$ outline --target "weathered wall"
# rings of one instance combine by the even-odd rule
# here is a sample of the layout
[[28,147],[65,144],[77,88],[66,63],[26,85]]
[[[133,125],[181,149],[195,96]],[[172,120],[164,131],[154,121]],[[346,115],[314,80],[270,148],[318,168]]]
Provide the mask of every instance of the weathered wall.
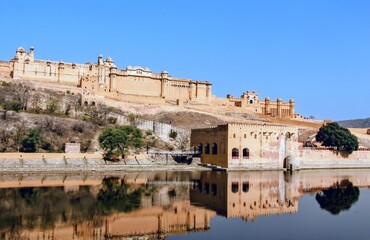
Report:
[[[187,137],[190,137],[190,131],[188,130],[172,126],[171,124],[168,124],[150,121],[148,120],[136,119],[133,124],[137,127],[142,130],[148,130],[153,131],[155,135],[159,138],[164,141],[169,141],[170,139],[169,134],[170,136],[171,131],[174,131],[178,133],[178,135],[183,135]],[[118,117],[117,115],[117,124],[124,125],[131,124],[131,123],[127,117],[119,115]]]
[[313,148],[304,148],[298,151],[297,157],[295,157],[297,160],[295,164],[299,169],[311,169],[328,168],[332,169],[337,168],[370,168],[370,151],[354,151],[351,155],[341,153],[337,151],[331,150],[317,150]]

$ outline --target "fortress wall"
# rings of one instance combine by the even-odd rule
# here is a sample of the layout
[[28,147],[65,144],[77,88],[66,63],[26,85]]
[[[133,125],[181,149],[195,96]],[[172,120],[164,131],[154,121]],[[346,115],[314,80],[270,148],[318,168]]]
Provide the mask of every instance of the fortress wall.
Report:
[[370,168],[370,151],[354,151],[352,154],[348,155],[331,150],[317,150],[310,148],[304,148],[298,152],[298,156],[297,158],[300,169],[313,169],[326,168],[330,169],[339,168]]
[[189,82],[174,81],[168,80],[165,85],[165,93],[166,99],[189,99],[191,90]]
[[[200,83],[196,84],[197,88],[196,86],[196,97],[197,95],[196,99],[203,100],[207,100],[206,91],[207,93],[207,86],[204,84],[198,84]],[[210,95],[211,97],[211,92],[209,93]]]
[[15,79],[22,79],[42,81],[61,83],[77,86],[79,83],[81,76],[85,76],[89,71],[87,66],[79,65],[72,67],[72,64],[64,64],[59,65],[59,63],[55,62],[42,61],[38,60],[33,62],[25,63],[15,62],[14,65],[14,75],[13,73]]
[[148,96],[159,97],[161,92],[161,81],[157,79],[147,78],[148,77],[127,76],[123,76],[125,77],[118,77],[116,81],[116,87],[117,91],[123,94],[131,94]]
[[11,66],[10,62],[0,61],[0,77],[10,77],[11,75]]

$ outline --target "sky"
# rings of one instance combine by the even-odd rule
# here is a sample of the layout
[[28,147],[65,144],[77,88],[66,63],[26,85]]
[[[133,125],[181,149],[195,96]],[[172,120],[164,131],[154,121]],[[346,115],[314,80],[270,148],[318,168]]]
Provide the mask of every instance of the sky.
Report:
[[35,47],[35,58],[78,63],[95,62],[99,54],[112,57],[118,68],[124,68],[129,65],[148,67],[155,72],[168,71],[170,76],[212,82],[212,93],[219,97],[224,97],[228,94],[238,97],[245,91],[257,91],[261,100],[267,97],[274,99],[281,97],[285,102],[294,97],[296,104],[296,112],[304,116],[313,116],[317,119],[343,120],[370,117],[370,107],[368,98],[370,94],[370,1],[366,0],[268,0],[223,0],[123,0],[119,1],[73,0],[56,1],[44,0],[14,0],[0,2],[0,60],[10,60],[14,55],[17,47]]

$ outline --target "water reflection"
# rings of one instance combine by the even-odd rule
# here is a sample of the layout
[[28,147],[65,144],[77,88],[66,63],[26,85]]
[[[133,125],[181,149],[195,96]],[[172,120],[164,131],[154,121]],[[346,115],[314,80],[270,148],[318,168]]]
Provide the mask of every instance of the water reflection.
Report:
[[328,189],[316,194],[316,199],[319,204],[321,208],[326,210],[334,215],[338,215],[341,211],[345,210],[349,210],[354,203],[358,200],[360,193],[359,188],[353,186],[352,182],[346,179],[347,180],[342,180],[339,184],[338,182]]
[[316,206],[332,214],[338,215],[344,210],[348,210],[358,201],[360,194],[359,188],[370,186],[370,171],[348,171],[309,171],[290,174],[278,171],[268,172],[231,172],[227,173],[215,172],[166,172],[132,173],[108,176],[104,175],[80,176],[58,175],[28,175],[14,176],[6,175],[0,176],[0,239],[106,239],[130,237],[163,238],[169,235],[197,231],[208,231],[211,227],[211,221],[217,214],[229,218],[241,218],[246,221],[255,221],[260,215],[292,214],[298,212],[299,200],[304,194],[315,194]]
[[194,181],[194,186],[190,193],[190,199],[193,204],[198,204],[215,211],[220,215],[230,218],[237,217],[242,217],[245,221],[254,220],[260,215],[264,215],[286,213],[295,213],[298,209],[298,195],[292,190],[291,183],[285,182],[283,172],[274,171],[276,172],[231,172],[227,174],[219,172],[203,172],[199,180]]

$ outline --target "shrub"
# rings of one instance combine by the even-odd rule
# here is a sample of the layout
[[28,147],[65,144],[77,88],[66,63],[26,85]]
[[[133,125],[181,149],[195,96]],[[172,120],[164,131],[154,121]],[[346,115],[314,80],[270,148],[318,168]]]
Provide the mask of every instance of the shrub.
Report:
[[5,111],[6,110],[10,110],[14,111],[19,112],[22,108],[21,104],[18,102],[6,102],[3,107]]
[[177,135],[178,135],[176,131],[171,130],[170,134],[169,132],[169,137],[173,139],[176,139]]

